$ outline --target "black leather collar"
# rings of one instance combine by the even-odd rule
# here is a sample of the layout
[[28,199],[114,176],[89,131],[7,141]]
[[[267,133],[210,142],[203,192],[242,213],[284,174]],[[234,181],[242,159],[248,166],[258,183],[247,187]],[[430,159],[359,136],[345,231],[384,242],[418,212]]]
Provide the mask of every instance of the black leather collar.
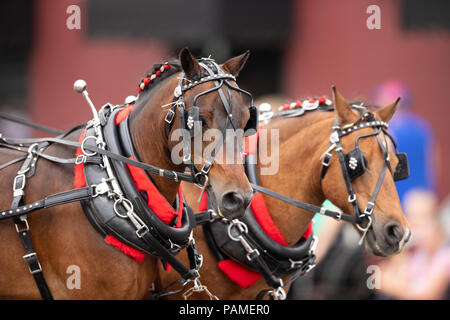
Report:
[[[245,266],[253,270],[261,273],[269,285],[276,288],[284,285],[276,278],[299,273],[303,274],[310,270],[314,265],[315,256],[312,248],[314,239],[311,234],[306,240],[302,237],[295,245],[287,247],[280,244],[270,238],[264,231],[256,220],[252,209],[249,207],[242,221],[247,226],[248,232],[236,232],[233,227],[233,237],[242,236],[259,254],[257,260],[255,255],[252,256],[241,243],[232,239],[229,232],[230,228],[229,222],[219,219],[204,225],[204,229],[208,245],[218,259],[223,260],[228,257]],[[256,166],[250,164],[251,162],[246,157],[245,167],[248,178],[253,183],[257,183]]]
[[[144,198],[138,191],[125,164],[119,161],[111,161],[118,181],[127,199],[131,200],[135,213],[149,226],[151,226],[150,231],[155,238],[159,239],[164,246],[173,253],[177,253],[188,244],[192,229],[192,210],[185,205],[185,211],[183,215],[181,228],[174,228],[169,226],[162,222],[154,212],[148,207]],[[129,219],[124,219],[115,213],[113,201],[110,201],[106,195],[100,195],[94,198],[82,201],[83,207],[89,219],[96,229],[105,235],[112,235],[122,242],[136,249],[153,255],[158,257],[158,253],[139,237],[136,233],[136,229]],[[127,157],[133,156],[137,158],[129,133],[127,121],[122,121],[117,128],[114,120],[117,113],[121,109],[116,109],[111,113],[104,127],[104,133],[106,142],[110,151],[123,155]],[[87,184],[90,185],[107,178],[105,171],[96,164],[85,163],[85,176]],[[86,131],[86,136],[93,134],[93,129],[89,127]],[[91,143],[88,140],[86,144]]]

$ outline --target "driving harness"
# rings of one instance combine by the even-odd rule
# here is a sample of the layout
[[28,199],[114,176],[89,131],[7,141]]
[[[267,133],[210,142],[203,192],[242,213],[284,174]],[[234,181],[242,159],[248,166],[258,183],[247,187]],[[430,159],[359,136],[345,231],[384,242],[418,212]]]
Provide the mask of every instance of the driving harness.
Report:
[[[195,215],[198,224],[202,224],[207,244],[219,262],[229,258],[246,267],[261,274],[267,283],[272,289],[262,290],[255,299],[260,300],[267,294],[272,299],[284,300],[287,296],[284,288],[300,276],[305,274],[314,268],[316,239],[312,234],[306,237],[301,237],[297,243],[291,246],[281,244],[271,238],[262,228],[256,218],[250,205],[241,221],[236,219],[231,221],[221,219],[210,209]],[[257,185],[258,181],[256,169],[256,154],[247,154],[244,163],[246,175],[251,183]],[[291,276],[288,281],[283,282],[283,276]],[[212,205],[208,203],[208,209]],[[203,217],[205,214],[208,218]]]
[[[201,170],[197,171],[192,160],[190,147],[192,135],[191,125],[199,116],[199,108],[194,106],[192,111],[185,109],[184,93],[198,84],[213,81],[216,86],[197,95],[197,97],[218,90],[220,98],[226,110],[227,120],[222,133],[231,123],[235,130],[237,125],[232,117],[231,89],[251,97],[251,117],[245,128],[256,132],[257,115],[251,94],[230,84],[228,80],[235,80],[234,76],[226,73],[211,59],[203,58],[201,64],[209,75],[188,84],[183,71],[174,93],[173,106],[166,115],[165,122],[168,135],[177,109],[183,133],[183,160],[190,165],[190,173],[176,172],[160,168],[139,161],[130,136],[128,118],[116,125],[115,116],[129,104],[114,106],[108,103],[97,112],[87,94],[85,81],[75,83],[75,90],[83,94],[93,112],[93,119],[86,124],[78,126],[54,138],[23,139],[7,138],[0,135],[0,145],[27,154],[1,165],[0,170],[17,162],[24,161],[13,182],[13,191],[14,197],[10,209],[0,211],[0,220],[12,218],[25,249],[24,259],[44,300],[53,298],[42,273],[42,269],[30,237],[27,215],[33,211],[71,202],[80,201],[88,219],[97,231],[104,235],[111,235],[131,247],[159,258],[170,265],[182,276],[172,284],[181,283],[184,289],[189,282],[194,282],[195,286],[202,287],[198,280],[202,257],[196,249],[195,242],[192,236],[192,229],[195,224],[192,209],[185,203],[181,203],[178,195],[175,207],[184,206],[181,222],[179,228],[163,223],[155,213],[147,205],[144,195],[138,191],[130,176],[130,170],[125,166],[131,166],[176,181],[180,180],[196,184],[204,191],[208,184],[208,174],[221,143],[218,143]],[[62,164],[83,165],[86,186],[48,196],[44,199],[25,204],[24,193],[26,179],[33,176],[39,158]],[[75,158],[67,159],[46,155],[44,150],[53,143],[80,149],[81,153]],[[69,134],[84,127],[84,138],[80,143],[64,139]],[[187,247],[190,265],[188,269],[175,256],[179,251]],[[155,76],[150,74],[139,87],[140,93]],[[166,63],[158,67],[157,75],[173,67]],[[159,298],[172,293],[164,292],[169,286],[154,295]],[[141,94],[135,103],[146,103]],[[229,100],[225,96],[222,87],[225,83]]]

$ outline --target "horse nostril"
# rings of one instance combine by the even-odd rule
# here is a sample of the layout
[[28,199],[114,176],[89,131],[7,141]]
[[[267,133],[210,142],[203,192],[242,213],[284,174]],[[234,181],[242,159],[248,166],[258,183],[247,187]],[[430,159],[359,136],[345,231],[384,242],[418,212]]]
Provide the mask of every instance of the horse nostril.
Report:
[[387,242],[391,245],[398,245],[403,238],[404,233],[403,229],[398,222],[390,222],[385,225],[385,237]]
[[245,205],[246,201],[243,196],[239,193],[235,192],[229,192],[222,196],[222,206],[226,209],[230,211],[232,211],[237,210],[241,208]]

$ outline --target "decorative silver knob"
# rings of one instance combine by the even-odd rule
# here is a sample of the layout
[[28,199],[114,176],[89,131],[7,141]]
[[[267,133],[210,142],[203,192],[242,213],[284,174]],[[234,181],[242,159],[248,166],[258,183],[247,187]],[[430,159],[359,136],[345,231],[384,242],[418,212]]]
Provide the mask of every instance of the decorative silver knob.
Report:
[[261,103],[259,106],[260,113],[261,112],[270,112],[272,109],[271,105],[268,103]]
[[78,93],[79,93],[84,97],[92,111],[95,122],[98,123],[99,119],[98,117],[98,113],[94,105],[89,97],[88,93],[86,89],[87,85],[86,81],[80,79],[74,82],[74,90]]
[[132,95],[128,96],[125,99],[125,104],[131,104],[135,102],[136,101],[136,97]]
[[80,79],[74,82],[74,91],[78,92],[76,93],[82,93],[85,89],[86,91],[87,85],[86,81]]

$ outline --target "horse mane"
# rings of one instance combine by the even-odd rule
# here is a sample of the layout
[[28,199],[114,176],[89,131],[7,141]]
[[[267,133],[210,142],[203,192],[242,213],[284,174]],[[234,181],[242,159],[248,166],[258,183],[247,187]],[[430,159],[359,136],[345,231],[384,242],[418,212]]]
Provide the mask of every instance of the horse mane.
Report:
[[[135,109],[140,109],[147,103],[150,93],[153,89],[176,73],[180,72],[182,71],[182,67],[178,58],[170,58],[167,62],[154,64],[146,73],[145,77],[140,80],[139,85],[140,87],[144,80],[156,75],[152,80],[145,84],[144,88],[139,88],[138,92],[139,96],[136,102]],[[205,69],[197,78],[189,79],[194,81],[199,80],[203,77],[209,75]],[[165,65],[170,65],[170,68],[164,70],[164,72],[157,72]],[[199,61],[201,61],[205,58],[200,58]],[[216,72],[215,68],[213,68],[215,71]]]
[[145,76],[139,82],[139,84],[143,82],[145,78],[149,77],[154,74],[165,64],[171,65],[171,69],[164,70],[166,71],[160,75],[162,76],[157,77],[150,82],[141,92],[148,91],[159,83],[162,82],[169,77],[175,73],[180,72],[182,69],[179,61],[175,58],[171,58],[171,59],[164,63],[159,63],[155,64],[147,71]]

